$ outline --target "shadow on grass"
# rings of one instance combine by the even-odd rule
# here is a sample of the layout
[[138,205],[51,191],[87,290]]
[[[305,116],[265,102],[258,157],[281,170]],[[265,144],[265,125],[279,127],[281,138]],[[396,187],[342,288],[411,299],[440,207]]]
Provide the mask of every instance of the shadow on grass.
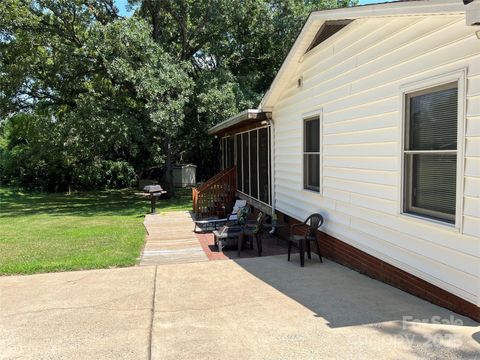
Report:
[[[6,188],[0,188],[0,218],[46,214],[54,216],[62,216],[66,215],[79,216],[131,216],[138,215],[139,217],[149,212],[150,207],[150,203],[149,199],[135,194],[138,190],[121,190],[97,191],[71,194],[31,193],[21,192]],[[175,198],[165,199],[161,198],[157,203],[157,211],[164,211],[187,210],[191,209],[191,194],[189,189],[181,189],[177,193]]]

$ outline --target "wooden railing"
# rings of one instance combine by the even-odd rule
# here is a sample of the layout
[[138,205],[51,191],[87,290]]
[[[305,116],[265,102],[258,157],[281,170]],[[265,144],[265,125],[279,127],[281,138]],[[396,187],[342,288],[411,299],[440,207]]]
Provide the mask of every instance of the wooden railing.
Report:
[[225,216],[227,212],[229,212],[235,201],[236,183],[236,168],[232,167],[224,170],[214,176],[206,182],[202,184],[197,188],[192,188],[192,194],[193,212],[198,217],[203,217],[216,215],[219,216]]

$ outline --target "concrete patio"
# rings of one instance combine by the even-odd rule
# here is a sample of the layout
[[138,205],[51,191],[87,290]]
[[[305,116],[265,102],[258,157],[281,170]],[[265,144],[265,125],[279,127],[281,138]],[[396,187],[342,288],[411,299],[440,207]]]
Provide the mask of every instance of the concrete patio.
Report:
[[157,266],[6,277],[0,278],[0,359],[225,359],[429,359],[478,359],[480,352],[480,329],[478,323],[350,270],[333,262],[308,262],[303,269],[299,267],[297,256],[289,264],[283,255],[258,258],[178,264]]

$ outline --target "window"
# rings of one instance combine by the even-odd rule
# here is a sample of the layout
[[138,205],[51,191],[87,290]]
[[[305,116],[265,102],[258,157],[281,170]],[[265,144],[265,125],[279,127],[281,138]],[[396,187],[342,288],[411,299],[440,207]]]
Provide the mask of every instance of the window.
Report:
[[457,149],[458,119],[458,81],[425,90],[410,93],[406,95],[405,103],[404,180],[404,197],[403,212],[409,213],[450,223],[455,223],[456,208]]
[[303,161],[304,183],[304,189],[320,192],[320,117],[316,117],[304,120],[304,157]]

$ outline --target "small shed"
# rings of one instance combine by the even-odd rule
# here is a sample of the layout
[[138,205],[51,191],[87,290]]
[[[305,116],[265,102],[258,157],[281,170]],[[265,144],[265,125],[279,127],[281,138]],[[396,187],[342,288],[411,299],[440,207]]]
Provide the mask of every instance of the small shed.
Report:
[[192,187],[196,185],[196,170],[197,166],[192,164],[178,164],[173,166],[173,181],[175,187]]

